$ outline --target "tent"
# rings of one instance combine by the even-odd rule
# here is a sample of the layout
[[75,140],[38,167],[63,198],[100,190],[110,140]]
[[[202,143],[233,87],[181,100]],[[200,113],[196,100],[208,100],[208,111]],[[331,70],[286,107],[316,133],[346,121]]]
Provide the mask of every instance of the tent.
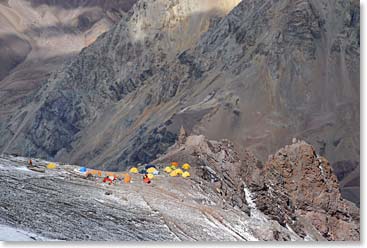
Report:
[[148,170],[150,168],[156,168],[156,166],[152,164],[149,164],[145,166],[145,169]]
[[152,174],[156,171],[157,171],[155,167],[151,167],[146,170],[148,172],[146,173],[151,173]]
[[173,171],[176,171],[177,176],[178,175],[182,175],[183,173],[184,172],[180,169],[177,169]]
[[154,175],[149,173],[148,175],[147,173],[147,175],[149,179],[153,179],[154,177]]
[[183,179],[184,178],[190,177],[190,173],[187,171],[185,171],[182,175]]
[[87,171],[86,167],[81,167],[79,170],[79,171],[84,173],[85,172]]
[[130,183],[131,181],[131,176],[129,174],[125,174],[124,177],[124,182],[126,183]]
[[177,174],[176,170],[172,170],[174,171],[171,171],[169,175],[172,177],[176,177],[177,175]]
[[111,178],[110,179],[108,175],[107,178],[106,176],[103,180],[103,184],[104,183],[112,184],[113,182]]
[[132,167],[130,170],[130,173],[134,173],[135,174],[139,172],[137,168],[136,167]]
[[144,176],[143,181],[148,184],[152,183],[151,182],[151,181],[148,176]]
[[164,172],[169,173],[173,172],[172,171],[172,168],[168,166],[166,168],[165,166]]
[[47,165],[47,169],[55,169],[56,168],[56,164],[52,163],[50,163]]
[[178,167],[179,165],[179,163],[177,162],[171,162],[171,166]]
[[192,167],[187,163],[184,163],[186,164],[182,165],[182,167],[184,170],[188,170]]

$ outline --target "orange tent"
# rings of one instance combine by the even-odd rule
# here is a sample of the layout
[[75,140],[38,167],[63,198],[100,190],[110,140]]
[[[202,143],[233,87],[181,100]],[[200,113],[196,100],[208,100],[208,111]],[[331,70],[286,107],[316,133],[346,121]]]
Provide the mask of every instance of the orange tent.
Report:
[[179,163],[177,162],[171,162],[171,166],[178,167],[179,165]]
[[129,174],[125,174],[124,177],[124,182],[126,183],[130,183],[131,181],[131,176]]

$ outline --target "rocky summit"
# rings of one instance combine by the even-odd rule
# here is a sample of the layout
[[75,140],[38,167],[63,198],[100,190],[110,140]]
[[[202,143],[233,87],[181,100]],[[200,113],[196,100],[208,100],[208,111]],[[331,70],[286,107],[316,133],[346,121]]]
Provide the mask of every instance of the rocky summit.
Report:
[[[217,141],[209,140],[202,136],[185,136],[158,159],[152,162],[161,173],[153,178],[150,184],[143,183],[142,175],[129,173],[133,178],[128,184],[119,179],[111,185],[102,183],[102,177],[81,173],[78,166],[55,162],[54,167],[49,167],[49,161],[34,159],[30,167],[26,158],[7,155],[0,158],[0,184],[1,188],[0,201],[0,239],[7,240],[12,233],[17,233],[11,240],[81,240],[138,241],[142,240],[159,241],[253,241],[257,240],[276,241],[287,241],[360,240],[359,209],[352,203],[341,197],[338,182],[328,161],[317,153],[312,146],[302,141],[297,141],[270,156],[266,163],[262,163],[251,151],[241,149],[228,140]],[[191,176],[187,178],[171,176],[162,170],[174,160],[179,164],[189,163]],[[118,175],[125,178],[127,171],[119,171]]]

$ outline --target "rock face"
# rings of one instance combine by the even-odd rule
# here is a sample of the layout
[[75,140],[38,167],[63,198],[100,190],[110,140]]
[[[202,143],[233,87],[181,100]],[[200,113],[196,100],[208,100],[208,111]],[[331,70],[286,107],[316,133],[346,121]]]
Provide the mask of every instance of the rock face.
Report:
[[[12,118],[0,122],[0,133],[5,138],[0,146],[3,152],[14,152],[55,159],[66,162],[76,162],[98,167],[104,164],[111,169],[125,168],[131,164],[153,160],[175,142],[181,126],[190,134],[203,134],[212,139],[226,138],[253,151],[260,160],[264,161],[268,155],[291,141],[293,137],[301,138],[312,144],[320,155],[329,157],[332,164],[359,161],[359,1],[282,0],[220,1],[161,0],[157,1],[140,0],[133,8],[130,15],[123,18],[116,27],[106,33],[51,77],[43,88],[39,90],[28,105],[13,114]],[[356,185],[359,178],[359,168],[345,175],[351,184]],[[356,201],[358,187],[353,187],[345,196]]]
[[[199,38],[210,26],[213,18],[226,15],[240,0],[214,1],[163,1],[141,1],[133,8],[131,16],[124,18],[112,31],[107,33],[99,40],[81,52],[80,56],[73,60],[57,73],[51,76],[50,80],[37,94],[34,100],[13,118],[13,125],[8,126],[8,135],[10,142],[4,143],[5,151],[9,151],[19,138],[28,140],[18,148],[32,154],[47,157],[63,157],[67,154],[73,160],[77,159],[81,162],[90,162],[97,166],[99,162],[105,161],[110,164],[114,161],[119,162],[147,161],[174,143],[176,133],[159,126],[167,120],[164,113],[162,118],[147,120],[150,114],[160,108],[156,105],[164,99],[172,99],[177,89],[166,80],[162,81],[153,78],[165,74],[167,78],[173,75],[168,71],[168,62],[176,59],[176,55],[196,43]],[[111,138],[120,151],[112,155],[110,161],[106,161],[106,149],[110,149]],[[80,134],[90,128],[94,129],[93,125],[99,125],[96,135],[100,137],[95,139]],[[83,145],[86,149],[74,150],[73,141]],[[112,127],[120,135],[102,134],[104,132],[111,132]],[[152,154],[147,153],[144,148],[152,146]],[[150,82],[153,80],[158,80],[156,84]],[[20,122],[25,125],[19,129]],[[112,111],[100,111],[108,108]],[[100,152],[100,156],[91,155]],[[24,130],[34,130],[34,132],[28,132]]]
[[45,169],[47,161],[33,160],[33,166],[44,170],[28,170],[25,166],[27,162],[25,158],[9,156],[0,157],[0,227],[8,226],[30,232],[43,239],[72,240],[134,240],[247,241],[264,240],[269,241],[308,240],[359,240],[359,209],[352,203],[341,198],[337,180],[327,160],[317,155],[313,147],[303,142],[299,142],[280,150],[263,165],[251,152],[240,150],[228,140],[216,141],[208,140],[203,136],[188,136],[184,142],[177,143],[158,159],[152,162],[161,170],[172,161],[191,164],[191,178],[171,177],[164,173],[155,177],[149,185],[142,182],[141,175],[132,175],[132,184],[125,184],[121,181],[112,186],[102,185],[101,178],[85,177],[76,172],[77,166],[58,164],[55,170]]
[[128,12],[136,0],[74,0],[70,1],[56,0],[5,0],[0,2],[0,97],[1,101],[0,112],[0,120],[6,120],[18,109],[29,101],[29,97],[43,85],[52,72],[58,69],[67,60],[78,54],[82,49],[95,41],[98,36],[107,31],[115,24]]
[[284,227],[288,228],[305,240],[360,240],[359,208],[352,203],[342,198],[339,187],[338,181],[328,161],[323,157],[317,155],[313,147],[303,141],[298,142],[279,150],[276,154],[269,157],[268,161],[264,164],[248,151],[238,152],[236,147],[230,142],[226,140],[219,142],[206,140],[203,136],[189,136],[185,145],[174,147],[163,157],[156,162],[167,163],[172,160],[181,162],[188,161],[195,165],[195,174],[206,181],[210,182],[209,186],[216,190],[223,198],[225,203],[232,207],[238,208],[252,216],[261,212]]
[[353,204],[342,199],[337,179],[333,172],[329,162],[324,158],[317,155],[313,147],[304,142],[299,142],[280,150],[274,155],[270,157],[263,167],[253,166],[248,169],[249,174],[247,177],[249,186],[253,190],[258,208],[284,226],[288,225],[299,234],[303,238],[308,235],[307,232],[315,231],[328,240],[348,240],[359,239],[359,209]]

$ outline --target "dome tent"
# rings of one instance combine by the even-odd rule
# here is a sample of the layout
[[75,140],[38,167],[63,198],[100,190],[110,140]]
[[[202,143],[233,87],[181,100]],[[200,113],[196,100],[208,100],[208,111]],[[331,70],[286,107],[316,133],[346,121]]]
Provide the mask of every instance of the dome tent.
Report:
[[177,169],[173,171],[176,171],[177,176],[178,175],[182,175],[183,173],[184,172],[180,169]]
[[157,171],[155,167],[151,167],[146,170],[148,172],[146,173],[151,173],[152,174],[156,171]]
[[172,170],[174,171],[171,171],[169,175],[172,177],[176,177],[177,175],[177,174],[176,170]]
[[47,165],[47,169],[55,169],[56,168],[56,164],[54,163],[50,163]]
[[184,170],[188,170],[192,167],[187,163],[186,163],[182,165],[182,167]]
[[148,175],[147,173],[147,176],[149,179],[153,179],[154,177],[154,175],[149,173]]
[[190,177],[190,173],[187,171],[185,171],[182,175],[183,179],[184,178]]

